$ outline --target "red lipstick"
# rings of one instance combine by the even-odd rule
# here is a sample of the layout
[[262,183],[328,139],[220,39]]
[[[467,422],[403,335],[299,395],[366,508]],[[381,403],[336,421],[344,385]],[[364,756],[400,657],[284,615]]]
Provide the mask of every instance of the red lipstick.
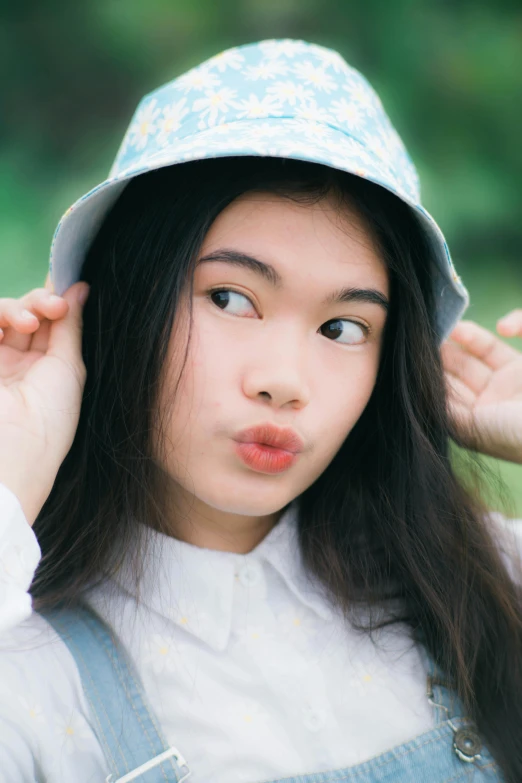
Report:
[[258,471],[269,473],[275,473],[282,472],[296,462],[298,453],[302,451],[304,447],[302,439],[291,428],[280,428],[270,423],[265,423],[244,430],[234,437],[237,442],[236,450],[238,454],[247,465]]

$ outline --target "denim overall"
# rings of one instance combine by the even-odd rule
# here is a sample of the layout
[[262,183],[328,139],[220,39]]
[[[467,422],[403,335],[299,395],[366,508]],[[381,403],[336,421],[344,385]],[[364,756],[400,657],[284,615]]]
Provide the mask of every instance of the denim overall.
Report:
[[[83,606],[72,609],[61,608],[40,612],[67,644],[78,666],[85,694],[90,707],[93,727],[106,757],[108,774],[104,783],[180,783],[190,777],[190,760],[185,760],[181,752],[166,741],[156,718],[148,705],[141,681],[127,655],[106,624],[89,608]],[[463,715],[460,703],[444,683],[437,666],[431,658],[427,678],[427,696],[435,710],[436,724],[434,728],[365,762],[342,769],[299,775],[265,783],[333,783],[339,781],[354,783],[451,783],[465,781],[476,783],[506,781],[471,721]]]

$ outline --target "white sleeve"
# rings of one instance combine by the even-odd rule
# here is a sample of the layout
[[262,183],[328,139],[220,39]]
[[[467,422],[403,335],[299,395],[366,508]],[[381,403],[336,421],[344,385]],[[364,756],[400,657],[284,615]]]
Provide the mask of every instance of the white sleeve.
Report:
[[1,734],[0,749],[0,783],[36,783],[44,780],[40,775],[36,767],[36,763],[30,744],[11,719],[6,721],[1,720],[0,725]]
[[0,484],[0,639],[5,632],[14,627],[31,615],[32,609],[32,600],[28,591],[41,556],[41,550],[34,532],[26,519],[17,497],[4,485]]
[[514,519],[506,517],[498,511],[491,511],[489,516],[496,530],[497,534],[496,538],[499,544],[503,560],[510,575],[513,581],[522,585],[522,519]]

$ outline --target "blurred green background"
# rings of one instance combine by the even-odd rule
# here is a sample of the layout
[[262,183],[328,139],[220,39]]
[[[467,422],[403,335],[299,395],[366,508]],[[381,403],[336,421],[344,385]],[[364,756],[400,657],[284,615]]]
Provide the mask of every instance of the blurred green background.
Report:
[[[3,78],[0,138],[0,279],[2,296],[17,296],[44,282],[51,236],[62,213],[75,199],[105,178],[136,104],[144,94],[223,49],[265,38],[301,38],[334,48],[372,82],[419,169],[424,203],[445,232],[456,266],[472,297],[466,316],[494,331],[497,318],[522,304],[521,250],[522,246],[522,8],[520,1],[390,0],[122,0],[92,0],[88,3],[72,3],[68,0],[0,1],[0,72]],[[522,466],[484,460],[506,484],[513,501],[507,508],[499,492],[494,491],[489,504],[522,518]],[[522,350],[522,339],[507,341]]]

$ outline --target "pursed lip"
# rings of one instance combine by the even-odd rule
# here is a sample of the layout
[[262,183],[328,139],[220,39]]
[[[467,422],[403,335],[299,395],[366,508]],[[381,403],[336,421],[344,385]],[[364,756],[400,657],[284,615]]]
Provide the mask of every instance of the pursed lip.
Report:
[[298,453],[304,450],[304,446],[303,441],[297,433],[289,427],[281,428],[267,422],[243,430],[234,437],[236,441],[248,443],[258,443],[262,445],[267,445],[294,453]]

